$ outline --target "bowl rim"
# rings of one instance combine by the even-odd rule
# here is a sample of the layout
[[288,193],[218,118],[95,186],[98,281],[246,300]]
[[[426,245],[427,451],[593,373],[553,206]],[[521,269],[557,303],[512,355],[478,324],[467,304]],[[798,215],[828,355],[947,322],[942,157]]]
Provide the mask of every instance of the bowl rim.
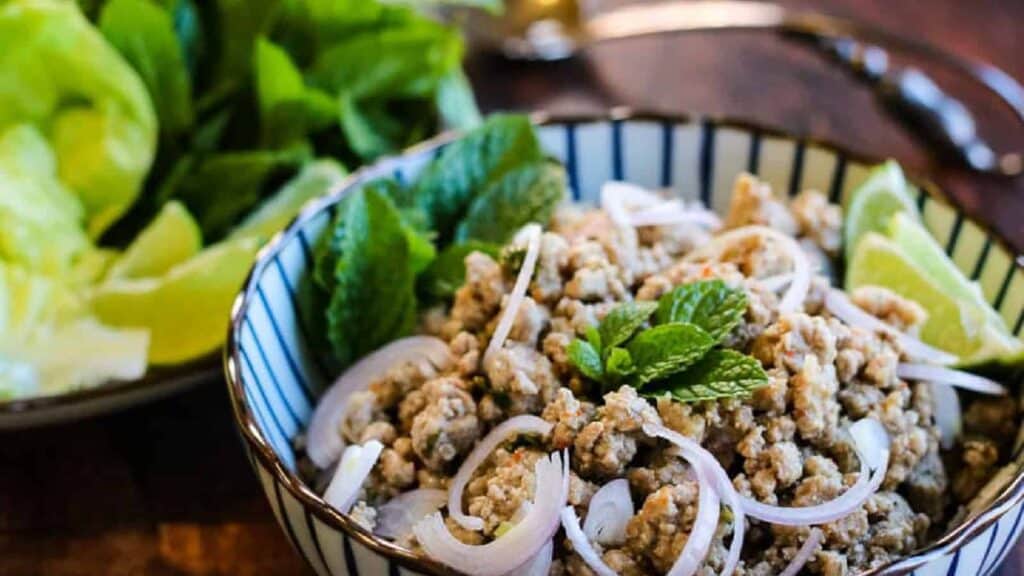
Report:
[[[239,367],[241,363],[238,345],[244,318],[255,291],[256,283],[269,263],[304,224],[335,203],[348,191],[361,183],[390,173],[408,156],[432,150],[461,137],[460,131],[446,131],[395,154],[384,157],[373,164],[359,168],[340,182],[328,193],[307,203],[290,224],[261,248],[233,304],[224,355],[224,371],[234,419],[249,452],[252,464],[257,462],[302,505],[303,509],[328,527],[337,530],[375,553],[386,557],[405,567],[428,574],[443,575],[458,574],[444,565],[377,537],[331,506],[284,465],[258,427],[246,400]],[[778,138],[824,149],[847,161],[871,164],[885,159],[838,144],[831,140],[735,117],[705,114],[669,113],[614,107],[602,113],[552,113],[541,110],[529,115],[536,126],[615,122],[650,122],[674,125],[699,123],[719,127],[738,129],[768,137]],[[909,573],[935,559],[952,554],[1003,517],[1009,510],[1024,501],[1024,467],[1018,465],[1014,475],[987,506],[970,519],[913,554],[861,573],[856,576],[886,576]],[[977,221],[957,202],[945,194],[935,184],[912,171],[908,171],[908,179],[930,196],[951,206],[1010,254],[1015,267],[1023,269],[1022,258],[1006,239],[989,226]]]

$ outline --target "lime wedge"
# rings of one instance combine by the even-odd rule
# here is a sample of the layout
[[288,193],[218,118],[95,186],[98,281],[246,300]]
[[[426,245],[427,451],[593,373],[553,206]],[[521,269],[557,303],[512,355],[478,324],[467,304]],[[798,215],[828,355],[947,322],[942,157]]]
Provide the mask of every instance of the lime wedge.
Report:
[[907,256],[896,243],[878,233],[868,232],[861,239],[848,263],[847,274],[847,285],[849,289],[865,285],[884,286],[906,298],[916,301],[929,312],[928,318],[920,333],[921,339],[925,342],[964,358],[972,358],[979,353],[989,353],[985,350],[990,346],[991,333],[985,312],[971,301],[958,298],[933,279],[924,268]]
[[156,278],[114,280],[99,286],[90,298],[93,310],[103,322],[115,326],[148,328],[151,334],[150,361],[155,364],[172,364],[194,359],[217,349],[225,338],[231,304],[247,273],[260,243],[257,238],[242,238],[213,245],[189,260],[172,268],[163,276]]
[[1000,315],[985,299],[979,286],[967,278],[956,266],[938,243],[923,226],[901,212],[894,216],[888,227],[889,238],[908,258],[919,266],[941,290],[953,297],[968,303],[985,313],[986,321],[982,346],[970,356],[957,352],[962,358],[962,364],[975,364],[1005,356],[1014,356],[1024,350],[1024,345],[1013,336]]
[[869,232],[884,232],[893,215],[897,213],[905,213],[916,219],[919,217],[915,203],[909,192],[902,170],[895,161],[891,160],[873,169],[867,180],[852,192],[846,211],[844,226],[844,243],[847,260],[851,258],[853,249],[863,235]]
[[142,278],[160,276],[176,265],[185,261],[194,256],[201,250],[202,241],[200,228],[184,206],[175,200],[165,204],[158,215],[139,234],[120,257],[111,264],[107,275],[107,279],[121,279]]

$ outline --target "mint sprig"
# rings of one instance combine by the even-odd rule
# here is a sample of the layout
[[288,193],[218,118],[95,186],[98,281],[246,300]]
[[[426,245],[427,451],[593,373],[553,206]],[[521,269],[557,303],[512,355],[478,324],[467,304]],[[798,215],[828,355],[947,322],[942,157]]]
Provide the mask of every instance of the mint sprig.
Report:
[[635,376],[636,384],[642,386],[652,381],[668,377],[696,363],[716,344],[716,340],[703,329],[693,324],[685,323],[671,323],[657,326],[641,332],[629,342],[627,349],[636,367]]
[[[743,291],[731,288],[719,279],[681,286],[662,296],[658,302],[631,302],[617,306],[595,327],[588,327],[585,340],[575,339],[568,348],[569,358],[582,375],[601,384],[605,390],[624,383],[640,389],[649,397],[668,395],[677,400],[687,402],[745,395],[768,382],[767,375],[757,360],[739,352],[716,348],[738,325],[746,308],[746,297]],[[653,327],[647,325],[654,313]]]
[[717,341],[722,341],[740,322],[747,305],[746,295],[744,291],[730,288],[720,279],[701,281],[678,287],[661,297],[656,314],[656,323],[663,324],[674,322],[686,322],[695,324],[701,327]]
[[692,402],[742,396],[746,395],[768,383],[768,376],[755,358],[730,349],[717,349],[710,352],[696,364],[687,370],[675,375],[664,383],[662,390],[648,394],[650,396],[660,396],[668,393],[673,399],[683,402]]
[[600,323],[597,330],[600,337],[601,346],[610,349],[627,341],[644,325],[657,308],[658,304],[653,302],[646,302],[640,301],[621,304],[612,309]]

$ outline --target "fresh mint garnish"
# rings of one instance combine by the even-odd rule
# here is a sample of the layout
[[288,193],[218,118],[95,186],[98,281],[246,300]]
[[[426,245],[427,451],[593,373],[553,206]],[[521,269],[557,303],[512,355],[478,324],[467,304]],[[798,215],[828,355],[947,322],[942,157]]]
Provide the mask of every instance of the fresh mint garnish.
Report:
[[599,381],[603,381],[604,377],[604,370],[599,349],[594,347],[590,342],[577,339],[570,343],[567,352],[570,360],[584,376],[592,380]]
[[[746,306],[745,292],[727,287],[720,279],[681,286],[663,296],[658,302],[633,302],[621,304],[612,309],[598,325],[586,328],[586,340],[576,339],[569,345],[569,358],[582,375],[601,384],[605,390],[623,383],[642,389],[646,396],[655,397],[667,394],[679,401],[688,402],[746,395],[769,381],[767,375],[756,359],[736,351],[716,347],[740,322]],[[655,326],[645,328],[647,321],[656,310]]]
[[724,398],[745,396],[768,383],[768,377],[757,359],[733,350],[725,349],[717,349],[711,351],[697,363],[685,371],[675,375],[663,383],[663,388],[646,394],[653,397],[669,394],[672,398],[681,402],[692,402]]
[[636,384],[641,387],[649,382],[670,376],[692,365],[701,359],[717,342],[703,329],[693,324],[679,323],[672,323],[657,326],[641,332],[628,343],[627,348],[636,366]]
[[342,206],[331,234],[324,237],[328,245],[324,258],[319,262],[331,268],[320,271],[320,277],[330,280],[331,286],[326,314],[328,339],[335,357],[344,367],[363,355],[410,331],[415,323],[417,306],[414,289],[413,257],[406,228],[398,211],[389,197],[378,188],[369,186],[355,192]]
[[657,308],[657,304],[653,302],[638,301],[640,302],[630,302],[621,304],[612,309],[600,323],[598,327],[598,333],[600,337],[600,342],[603,348],[610,348],[621,345],[633,336],[643,325]]
[[470,253],[477,251],[488,255],[497,259],[501,251],[500,245],[471,240],[466,242],[451,245],[439,253],[417,280],[418,293],[428,301],[442,300],[453,296],[458,288],[465,283],[465,259]]
[[636,371],[636,366],[628,350],[620,347],[613,347],[608,352],[605,369],[605,382],[608,388],[628,381],[630,377],[634,375]]
[[722,280],[716,279],[707,281],[700,281],[678,287],[661,297],[655,317],[658,324],[678,322],[691,323],[701,327],[718,343],[725,337],[740,323],[747,304],[745,291],[728,287]]

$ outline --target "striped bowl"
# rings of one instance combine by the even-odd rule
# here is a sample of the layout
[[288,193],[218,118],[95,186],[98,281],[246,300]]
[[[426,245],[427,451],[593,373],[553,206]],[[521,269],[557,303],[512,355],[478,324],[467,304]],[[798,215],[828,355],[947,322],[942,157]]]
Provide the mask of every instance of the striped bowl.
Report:
[[[304,431],[317,398],[334,376],[311,352],[303,308],[309,303],[307,283],[313,245],[329,224],[339,199],[362,182],[387,175],[408,182],[455,136],[448,133],[356,173],[334,192],[311,203],[289,227],[264,248],[234,306],[226,356],[226,374],[234,412],[249,457],[277,519],[294,548],[319,575],[396,574],[451,574],[450,570],[375,538],[333,509],[299,478],[291,440]],[[641,115],[618,111],[602,118],[538,118],[540,137],[548,152],[566,163],[573,193],[578,200],[594,202],[601,184],[610,179],[622,179],[650,187],[669,188],[685,199],[700,199],[721,213],[727,205],[734,177],[743,169],[758,174],[783,194],[814,187],[839,200],[865,178],[869,161],[831,146],[732,121]],[[969,509],[972,517],[918,554],[873,570],[869,574],[969,575],[982,576],[995,571],[1024,527],[1024,480],[1021,451],[1016,449],[1013,462],[997,473]],[[1024,322],[1024,273],[1001,242],[940,199],[928,185],[916,190],[926,225],[963,271],[980,283],[985,295],[1018,335]]]

